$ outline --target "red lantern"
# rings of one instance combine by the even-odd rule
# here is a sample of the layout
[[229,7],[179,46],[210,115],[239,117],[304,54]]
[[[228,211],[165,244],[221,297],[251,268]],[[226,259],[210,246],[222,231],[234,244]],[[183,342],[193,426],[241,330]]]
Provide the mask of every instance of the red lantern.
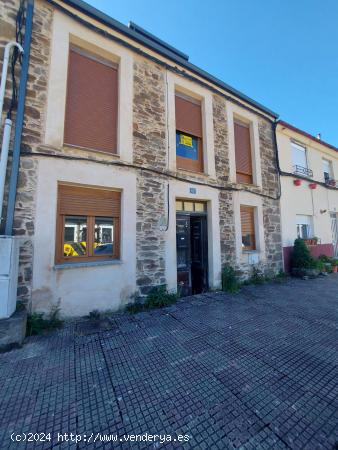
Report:
[[301,180],[299,179],[297,179],[293,181],[294,185],[296,186],[300,186],[301,184]]
[[310,183],[309,186],[309,188],[313,190],[317,188],[317,184],[315,183]]

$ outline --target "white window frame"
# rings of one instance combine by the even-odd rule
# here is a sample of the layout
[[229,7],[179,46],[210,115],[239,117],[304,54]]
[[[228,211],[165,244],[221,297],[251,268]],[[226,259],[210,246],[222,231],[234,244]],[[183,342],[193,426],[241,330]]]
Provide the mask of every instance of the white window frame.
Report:
[[216,175],[215,166],[214,141],[213,112],[213,102],[212,93],[208,90],[190,81],[171,72],[167,71],[167,109],[168,131],[168,169],[174,171],[184,171],[184,169],[177,169],[176,162],[176,125],[175,102],[175,94],[178,92],[201,102],[202,120],[203,144],[203,173],[196,173],[200,176],[205,175],[215,179]]
[[51,50],[50,71],[47,100],[47,105],[45,129],[45,145],[67,150],[68,146],[64,144],[64,131],[67,85],[68,62],[69,48],[73,45],[81,48],[86,52],[91,53],[118,65],[118,118],[117,141],[117,154],[109,154],[95,150],[84,149],[72,145],[72,149],[78,149],[101,154],[113,158],[120,157],[123,161],[132,162],[133,156],[132,136],[133,130],[133,57],[131,51],[120,46],[78,23],[56,10],[54,12]]
[[229,151],[229,174],[230,182],[237,183],[236,170],[235,143],[234,123],[236,119],[249,125],[250,129],[251,153],[252,165],[253,185],[255,186],[262,187],[261,160],[259,140],[259,132],[258,117],[254,114],[236,105],[229,101],[226,101],[226,113],[228,133]]
[[[298,166],[303,167],[308,170],[309,169],[308,165],[307,148],[303,145],[299,143],[292,140],[291,141],[291,146],[292,162],[293,172],[296,172],[296,170],[295,166],[298,165]],[[305,165],[302,165],[296,164],[295,159],[295,155],[294,150],[301,151],[304,153]]]
[[[312,237],[313,237],[313,217],[310,215],[301,215],[297,214],[296,217],[296,234],[297,238],[299,237],[302,239],[308,239]],[[303,227],[301,226],[306,226],[308,230],[308,235],[307,237],[303,237],[298,235],[298,227]]]
[[[257,261],[264,261],[266,256],[265,255],[264,223],[263,220],[263,207],[262,198],[252,193],[241,191],[243,192],[234,192],[233,197],[234,219],[235,223],[236,245],[236,259],[239,264],[248,263],[248,255],[257,255]],[[254,207],[254,215],[255,237],[256,249],[249,251],[242,248],[242,233],[240,209],[240,205]]]
[[[333,168],[332,161],[329,160],[325,158],[322,158],[322,165],[324,181],[326,181],[325,176],[324,174],[327,173],[329,174],[329,178],[330,180],[334,178],[333,173]],[[329,170],[330,171],[326,172],[325,168],[328,168]],[[324,166],[326,165],[327,167]]]

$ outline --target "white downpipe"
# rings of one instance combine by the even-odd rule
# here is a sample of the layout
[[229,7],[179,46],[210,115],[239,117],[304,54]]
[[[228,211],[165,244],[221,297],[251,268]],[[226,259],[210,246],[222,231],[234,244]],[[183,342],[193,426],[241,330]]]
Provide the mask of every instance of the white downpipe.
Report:
[[16,47],[21,51],[19,52],[23,53],[23,49],[21,45],[14,41],[10,41],[12,42],[7,43],[5,47],[3,63],[1,79],[0,90],[0,124],[2,120],[3,103],[4,103],[5,92],[7,77],[8,66],[10,57],[10,52],[12,48]]
[[2,209],[3,205],[4,193],[6,174],[8,157],[10,141],[12,122],[11,120],[7,118],[4,123],[3,136],[1,152],[0,167],[0,225],[2,221]]
[[[12,121],[10,119],[6,119],[4,123],[3,137],[1,150],[0,161],[0,224],[2,220],[2,210],[4,195],[4,191],[6,174],[10,139],[12,125]],[[7,77],[8,68],[10,56],[10,52],[12,48],[17,47],[21,53],[23,53],[23,49],[21,45],[14,41],[10,41],[12,42],[7,43],[5,47],[3,63],[1,78],[0,91],[0,127],[2,123],[2,116],[5,93]]]

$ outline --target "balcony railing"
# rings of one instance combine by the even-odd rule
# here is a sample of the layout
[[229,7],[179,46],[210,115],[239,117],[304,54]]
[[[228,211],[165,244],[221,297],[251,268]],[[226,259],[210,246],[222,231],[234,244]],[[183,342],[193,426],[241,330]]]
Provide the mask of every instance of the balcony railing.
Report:
[[293,166],[294,172],[292,173],[296,174],[301,175],[303,176],[312,178],[313,176],[313,172],[312,170],[302,166],[296,165]]
[[338,187],[338,180],[332,179],[328,177],[325,177],[325,183],[327,186],[334,187]]

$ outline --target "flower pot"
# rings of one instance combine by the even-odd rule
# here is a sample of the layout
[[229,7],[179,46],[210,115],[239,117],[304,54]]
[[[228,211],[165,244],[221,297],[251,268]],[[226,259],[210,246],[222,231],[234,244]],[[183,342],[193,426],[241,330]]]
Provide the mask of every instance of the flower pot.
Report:
[[334,266],[332,266],[332,272],[334,273],[338,273],[338,266],[336,265]]

